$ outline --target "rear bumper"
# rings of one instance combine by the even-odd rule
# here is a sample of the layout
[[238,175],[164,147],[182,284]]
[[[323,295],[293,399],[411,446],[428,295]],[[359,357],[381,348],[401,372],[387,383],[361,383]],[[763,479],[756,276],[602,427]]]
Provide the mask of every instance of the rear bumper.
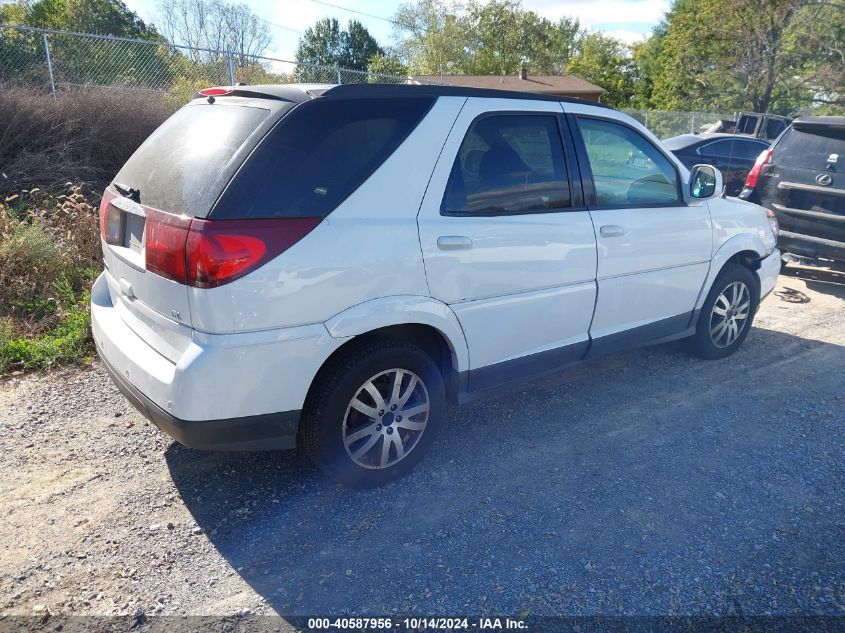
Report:
[[845,242],[780,230],[778,245],[783,251],[812,258],[825,258],[840,261],[845,261]]
[[196,449],[247,450],[289,448],[294,446],[300,412],[313,379],[325,360],[344,341],[332,338],[322,323],[268,331],[227,334],[210,334],[184,328],[187,341],[181,341],[178,352],[159,350],[155,345],[156,338],[139,334],[126,319],[126,298],[110,293],[108,273],[103,273],[93,286],[91,294],[91,316],[93,335],[99,355],[118,387],[137,408],[157,426],[178,441]]
[[781,259],[781,251],[775,247],[772,253],[762,260],[759,267],[756,272],[760,285],[760,301],[767,297],[775,288],[782,264]]
[[102,363],[116,386],[132,405],[137,409],[159,429],[180,443],[191,448],[209,450],[246,451],[291,449],[296,447],[296,438],[301,411],[297,410],[279,413],[220,420],[188,421],[179,419],[169,414],[142,393],[112,367],[101,354]]

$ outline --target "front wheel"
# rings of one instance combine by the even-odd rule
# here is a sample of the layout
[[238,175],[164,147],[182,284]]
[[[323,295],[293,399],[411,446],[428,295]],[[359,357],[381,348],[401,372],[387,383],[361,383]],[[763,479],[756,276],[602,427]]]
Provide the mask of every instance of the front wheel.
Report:
[[309,395],[301,425],[300,440],[314,461],[338,482],[351,487],[365,488],[383,485],[409,472],[423,457],[443,424],[445,413],[445,387],[439,370],[429,355],[417,346],[407,342],[385,339],[350,347],[331,363],[317,380]]
[[735,352],[741,345],[749,333],[759,300],[759,292],[754,274],[745,267],[729,263],[720,273],[713,284],[699,316],[695,333],[690,340],[691,352],[704,359],[718,359],[726,357]]

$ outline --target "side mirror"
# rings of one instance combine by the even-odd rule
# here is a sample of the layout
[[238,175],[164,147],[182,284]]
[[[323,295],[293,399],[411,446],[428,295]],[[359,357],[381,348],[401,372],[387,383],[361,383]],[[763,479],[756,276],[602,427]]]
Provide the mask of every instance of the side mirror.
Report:
[[709,199],[721,195],[723,188],[723,177],[720,171],[711,165],[700,164],[693,167],[690,177],[690,194],[693,199]]

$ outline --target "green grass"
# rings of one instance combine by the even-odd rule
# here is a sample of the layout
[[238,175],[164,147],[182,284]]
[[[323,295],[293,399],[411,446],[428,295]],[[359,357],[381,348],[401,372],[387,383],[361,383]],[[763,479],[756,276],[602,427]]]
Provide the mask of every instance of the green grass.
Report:
[[14,337],[10,326],[0,321],[0,375],[5,375],[17,370],[42,370],[65,364],[89,364],[94,357],[94,348],[91,334],[89,301],[90,292],[85,290],[80,297],[71,292],[72,302],[65,301],[70,297],[65,294],[62,309],[62,317],[57,326],[50,331],[34,337]]

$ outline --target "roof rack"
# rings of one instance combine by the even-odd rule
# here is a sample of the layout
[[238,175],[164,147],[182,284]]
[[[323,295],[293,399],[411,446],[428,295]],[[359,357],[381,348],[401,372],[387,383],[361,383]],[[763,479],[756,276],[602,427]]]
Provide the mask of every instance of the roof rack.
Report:
[[607,105],[572,97],[563,97],[544,94],[503,90],[442,85],[422,84],[342,84],[331,88],[322,93],[324,97],[343,97],[348,98],[379,97],[383,98],[420,96],[439,97],[444,96],[498,98],[574,103],[613,109]]

